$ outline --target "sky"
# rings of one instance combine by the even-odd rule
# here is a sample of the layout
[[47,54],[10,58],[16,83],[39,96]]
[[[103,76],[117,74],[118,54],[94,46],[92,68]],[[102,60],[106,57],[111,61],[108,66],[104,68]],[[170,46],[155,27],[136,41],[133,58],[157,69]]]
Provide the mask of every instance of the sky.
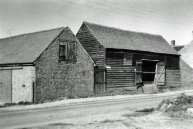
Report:
[[193,27],[193,0],[0,0],[0,38],[3,38],[33,32],[67,26],[76,34],[81,25],[84,21],[122,29],[127,30],[156,34],[162,35],[170,44],[171,40],[175,40],[177,45],[186,45],[193,39],[192,35]]

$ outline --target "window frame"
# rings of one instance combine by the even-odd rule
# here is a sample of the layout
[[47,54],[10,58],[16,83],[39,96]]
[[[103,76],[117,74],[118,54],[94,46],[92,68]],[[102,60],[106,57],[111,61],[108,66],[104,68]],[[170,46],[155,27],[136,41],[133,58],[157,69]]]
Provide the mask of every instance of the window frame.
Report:
[[[77,42],[76,41],[62,40],[58,40],[59,42],[59,61],[76,61],[77,55]],[[61,50],[62,48],[60,47],[65,46],[64,52],[65,58],[62,58],[61,54]],[[73,51],[73,56],[72,54],[73,58],[69,58],[70,53],[69,55],[69,53]],[[74,44],[74,50],[71,50],[71,45],[69,44]]]
[[[64,61],[67,60],[67,44],[59,44],[59,59],[60,61]],[[64,50],[63,54],[64,54],[63,56],[61,53],[62,50],[60,49],[64,49],[64,48],[61,47],[65,46],[65,52]],[[65,57],[65,58],[64,59],[64,57]]]

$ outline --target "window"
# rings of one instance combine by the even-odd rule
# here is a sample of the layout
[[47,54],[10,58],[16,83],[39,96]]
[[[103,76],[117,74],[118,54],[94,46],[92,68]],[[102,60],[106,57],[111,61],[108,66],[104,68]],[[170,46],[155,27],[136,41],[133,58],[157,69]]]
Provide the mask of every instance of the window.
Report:
[[59,50],[60,56],[60,60],[66,60],[67,59],[66,56],[67,58],[67,54],[66,51],[67,53],[66,47],[67,49],[66,45],[60,45]]
[[59,51],[59,60],[63,61],[66,60],[66,61],[69,60],[76,60],[76,42],[68,42],[70,41],[66,42],[67,41],[63,42],[60,42]]

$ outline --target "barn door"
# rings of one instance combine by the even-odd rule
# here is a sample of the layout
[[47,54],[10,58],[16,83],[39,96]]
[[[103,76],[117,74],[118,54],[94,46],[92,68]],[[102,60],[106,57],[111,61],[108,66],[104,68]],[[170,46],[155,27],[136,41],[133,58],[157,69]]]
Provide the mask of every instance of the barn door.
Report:
[[137,60],[136,63],[135,78],[135,83],[138,87],[139,84],[140,86],[142,82],[142,60]]
[[156,75],[156,84],[159,85],[165,85],[165,73],[166,75],[165,70],[165,65],[163,64],[159,64],[158,62],[157,66]]
[[0,103],[11,103],[12,99],[12,94],[11,96],[12,92],[12,88],[11,83],[12,85],[11,74],[11,70],[0,70]]
[[95,94],[103,94],[105,91],[106,85],[105,70],[106,69],[95,69],[94,78],[94,86],[95,84],[94,89]]

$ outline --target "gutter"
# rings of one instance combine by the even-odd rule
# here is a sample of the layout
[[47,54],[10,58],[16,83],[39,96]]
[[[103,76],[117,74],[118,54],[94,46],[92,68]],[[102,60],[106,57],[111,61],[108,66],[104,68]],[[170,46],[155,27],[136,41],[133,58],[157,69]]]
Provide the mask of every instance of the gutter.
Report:
[[34,62],[30,62],[32,63],[10,63],[0,64],[0,67],[10,67],[23,66],[34,66],[35,65]]

